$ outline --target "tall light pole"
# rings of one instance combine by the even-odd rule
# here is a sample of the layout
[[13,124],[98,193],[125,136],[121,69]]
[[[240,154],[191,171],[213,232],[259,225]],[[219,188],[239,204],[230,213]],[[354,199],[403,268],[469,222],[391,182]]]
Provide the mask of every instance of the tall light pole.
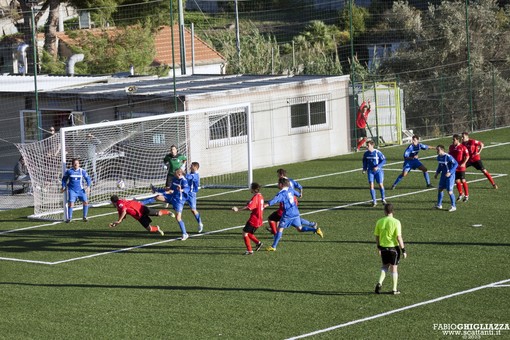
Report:
[[37,127],[39,140],[43,139],[42,138],[42,119],[41,114],[39,108],[38,96],[37,79],[38,58],[37,57],[37,47],[36,28],[34,12],[34,7],[37,3],[37,0],[27,0],[26,3],[30,6],[31,12],[31,28],[33,56],[33,61],[34,83],[34,92],[35,108],[37,120]]

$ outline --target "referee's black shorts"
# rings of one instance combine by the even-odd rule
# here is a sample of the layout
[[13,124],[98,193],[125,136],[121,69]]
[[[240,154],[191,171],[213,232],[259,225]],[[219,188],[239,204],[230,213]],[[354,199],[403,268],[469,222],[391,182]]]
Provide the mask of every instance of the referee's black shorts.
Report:
[[381,257],[383,265],[397,265],[399,264],[400,256],[401,252],[399,247],[398,246],[396,247],[384,247],[380,248],[381,252]]

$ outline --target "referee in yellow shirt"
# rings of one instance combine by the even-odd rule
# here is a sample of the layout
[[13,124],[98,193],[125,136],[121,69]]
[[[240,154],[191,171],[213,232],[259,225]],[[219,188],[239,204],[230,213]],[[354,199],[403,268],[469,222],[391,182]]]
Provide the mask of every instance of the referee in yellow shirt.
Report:
[[405,259],[407,256],[404,246],[401,229],[401,224],[399,220],[393,217],[394,208],[392,204],[387,204],[384,206],[385,216],[377,221],[374,234],[376,238],[376,242],[382,261],[382,265],[379,280],[375,288],[375,293],[380,294],[383,283],[389,268],[393,283],[392,294],[396,295],[401,293],[397,290],[398,278],[398,266],[401,254],[402,254]]

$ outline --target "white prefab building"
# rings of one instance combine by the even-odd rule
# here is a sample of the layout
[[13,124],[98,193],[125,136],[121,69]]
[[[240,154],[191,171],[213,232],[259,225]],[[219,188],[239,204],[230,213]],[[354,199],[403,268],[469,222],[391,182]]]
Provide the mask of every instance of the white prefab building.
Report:
[[[33,100],[35,94],[28,92],[0,93],[0,97],[7,96],[9,101],[19,106],[6,113],[0,107],[0,116],[20,115],[19,136],[40,136],[40,131],[47,131],[51,125],[58,129],[73,124],[90,123],[148,116],[244,103],[250,103],[252,116],[253,168],[259,168],[350,153],[349,76],[257,76],[245,75],[215,76],[194,75],[175,78],[141,78],[111,79],[98,83],[49,89],[38,94],[38,103],[42,118],[42,126],[37,126]],[[220,152],[209,143],[207,152]],[[229,124],[228,120],[220,121],[216,125]],[[203,131],[205,137],[209,132]]]

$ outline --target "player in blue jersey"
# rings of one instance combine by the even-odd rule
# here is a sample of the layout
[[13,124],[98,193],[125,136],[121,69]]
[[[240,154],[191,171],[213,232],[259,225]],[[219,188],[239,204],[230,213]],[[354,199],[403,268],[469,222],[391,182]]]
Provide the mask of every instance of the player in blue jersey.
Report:
[[428,150],[431,146],[423,144],[419,142],[420,137],[417,135],[412,135],[412,142],[406,149],[403,155],[404,159],[403,169],[401,174],[397,178],[390,189],[394,190],[398,184],[405,177],[406,177],[410,170],[418,169],[422,171],[428,188],[433,187],[430,182],[430,179],[427,168],[422,164],[418,157],[419,150]]
[[176,213],[175,217],[182,232],[182,241],[186,240],[189,236],[187,233],[184,221],[182,219],[182,213],[184,205],[187,201],[190,188],[188,182],[185,177],[185,172],[181,169],[177,169],[175,172],[171,182],[169,188],[166,187],[162,189],[151,186],[152,192],[158,194],[154,197],[140,201],[144,205],[155,202],[156,200],[171,204]]
[[374,186],[374,180],[378,183],[381,196],[381,200],[383,204],[386,204],[385,191],[383,183],[384,179],[384,172],[383,167],[386,163],[386,159],[384,155],[379,150],[375,149],[375,144],[373,140],[369,140],[366,143],[367,152],[366,150],[363,156],[363,174],[367,173],[370,190],[372,201],[372,206],[374,207],[377,205],[376,194]]
[[445,151],[445,147],[441,145],[436,146],[438,166],[434,178],[441,174],[438,187],[438,196],[437,203],[435,206],[436,209],[442,209],[443,191],[445,188],[450,196],[451,208],[447,211],[452,212],[456,211],[455,196],[453,190],[454,185],[455,181],[455,173],[458,166],[458,162],[450,155]]
[[303,188],[301,184],[293,179],[287,177],[287,173],[285,169],[280,168],[280,169],[277,170],[278,178],[286,178],[289,180],[290,188],[294,189],[294,191],[298,194],[295,196],[299,197],[302,197],[303,195]]
[[[80,163],[78,159],[72,159],[72,168],[66,170],[62,178],[62,187],[61,192],[65,192],[67,189],[67,210],[65,220],[67,224],[72,220],[72,216],[75,202],[79,199],[83,204],[83,221],[88,222],[87,214],[88,216],[88,200],[87,193],[90,189],[91,183],[91,179],[85,170],[80,167]],[[84,185],[86,182],[86,188]]]
[[203,230],[203,225],[200,214],[197,210],[197,195],[200,185],[200,176],[198,170],[200,166],[198,162],[192,162],[190,168],[190,173],[186,174],[186,180],[188,181],[189,189],[188,197],[186,201],[190,207],[192,212],[196,219],[198,224],[198,233],[201,233]]
[[275,197],[265,204],[264,203],[264,208],[279,203],[283,203],[283,213],[279,222],[278,231],[274,237],[273,243],[271,247],[266,248],[267,251],[275,251],[283,233],[283,230],[291,226],[293,226],[302,232],[313,232],[323,238],[323,233],[320,228],[316,228],[307,226],[302,226],[300,215],[295,199],[295,195],[294,190],[290,188],[290,181],[286,178],[280,178],[278,181],[278,187],[280,190]]

